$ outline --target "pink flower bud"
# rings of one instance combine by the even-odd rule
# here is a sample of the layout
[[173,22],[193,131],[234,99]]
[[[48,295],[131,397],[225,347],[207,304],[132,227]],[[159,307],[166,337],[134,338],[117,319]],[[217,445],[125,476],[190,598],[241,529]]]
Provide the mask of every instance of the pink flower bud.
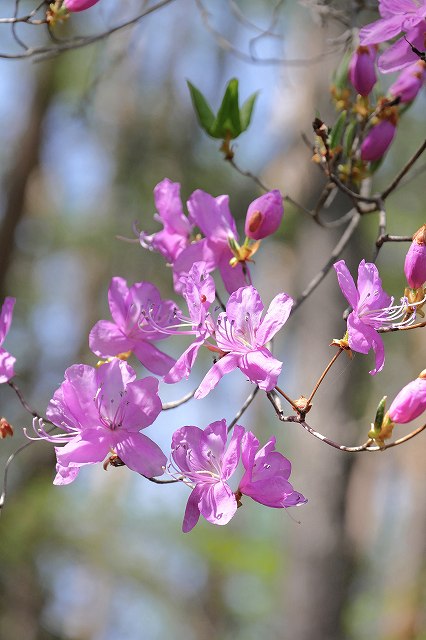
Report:
[[353,54],[349,66],[348,75],[351,83],[359,94],[363,96],[369,95],[376,82],[375,59],[376,61],[377,48],[374,44],[369,46],[359,46]]
[[279,190],[273,190],[258,198],[249,205],[246,217],[245,228],[246,237],[256,240],[260,240],[274,233],[280,225],[284,210],[283,205],[282,196]]
[[408,284],[413,289],[420,289],[426,281],[426,225],[423,225],[413,236],[413,241],[407,253],[405,261],[404,269]]
[[64,0],[63,6],[64,6],[71,12],[77,12],[85,10],[91,7],[100,0]]
[[395,82],[389,87],[389,94],[394,98],[400,97],[400,103],[408,103],[415,99],[421,89],[426,78],[426,62],[419,60],[403,70],[400,74]]
[[370,129],[361,146],[361,159],[364,161],[378,161],[385,153],[393,140],[396,130],[396,126],[390,120],[383,120]]
[[391,405],[389,411],[389,415],[392,421],[400,424],[404,424],[409,422],[421,415],[426,408],[426,369],[420,373],[418,378],[405,386],[398,394]]

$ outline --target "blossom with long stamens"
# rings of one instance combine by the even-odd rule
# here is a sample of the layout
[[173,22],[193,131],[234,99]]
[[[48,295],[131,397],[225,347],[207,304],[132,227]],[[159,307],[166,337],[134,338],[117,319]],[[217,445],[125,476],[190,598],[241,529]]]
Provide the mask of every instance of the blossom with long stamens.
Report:
[[15,305],[16,299],[11,297],[6,297],[2,306],[0,314],[0,383],[4,383],[11,379],[14,375],[14,365],[16,361],[16,358],[3,348],[2,345],[9,331],[11,325],[14,305]]
[[[133,285],[129,288],[125,280],[119,277],[113,277],[108,292],[109,304],[113,322],[104,320],[99,321],[92,329],[89,336],[89,344],[92,351],[99,356],[105,358],[128,352],[133,352],[143,365],[150,371],[158,375],[163,375],[168,372],[176,361],[151,343],[168,337],[160,328],[169,325],[177,310],[174,302],[170,300],[162,300],[158,289],[149,282],[140,282]],[[148,321],[148,316],[154,319],[158,329],[153,328],[153,323]]]
[[284,293],[278,294],[272,301],[264,317],[262,318],[264,307],[258,292],[253,286],[247,286],[239,289],[230,296],[225,312],[220,313],[216,321],[213,335],[215,344],[207,344],[208,348],[217,354],[219,358],[203,379],[194,396],[199,399],[205,397],[218,383],[222,376],[238,368],[246,375],[249,380],[265,391],[269,391],[275,387],[283,363],[277,360],[265,346],[281,328],[288,319],[293,303],[292,298]]
[[385,73],[396,71],[416,62],[419,58],[413,47],[422,53],[425,49],[426,27],[426,0],[379,0],[380,19],[361,28],[359,36],[361,45],[368,45],[377,44],[392,39],[405,31],[404,36],[396,41],[379,57],[378,64],[379,69]]
[[192,488],[185,512],[183,523],[183,532],[188,532],[197,524],[200,514],[208,521],[214,524],[223,525],[228,523],[237,510],[237,503],[235,495],[227,482],[237,467],[240,456],[241,440],[245,429],[238,425],[234,426],[233,435],[227,448],[227,428],[225,419],[210,424],[203,430],[195,426],[185,426],[177,430],[172,436],[172,451],[171,455],[177,477]]
[[[375,353],[375,368],[369,372],[374,375],[383,369],[385,358],[383,340],[378,332],[380,328],[403,326],[414,322],[416,313],[415,309],[418,303],[409,306],[407,298],[402,298],[400,305],[393,306],[394,300],[383,290],[377,267],[372,263],[367,263],[363,259],[359,265],[357,287],[343,259],[333,265],[343,294],[353,309],[347,320],[348,341],[350,349],[366,355],[372,348]],[[397,322],[400,317],[401,321]]]
[[55,425],[63,429],[64,434],[54,435],[47,433],[43,426],[35,429],[37,437],[65,447],[55,446],[57,461],[57,473],[53,484],[61,485],[70,483],[75,479],[81,466],[101,462],[110,454],[116,455],[129,468],[148,477],[162,475],[167,461],[160,447],[139,431],[152,424],[162,410],[162,404],[158,394],[158,380],[152,376],[136,381],[136,374],[126,362],[116,359],[96,369],[82,364],[74,365],[66,370],[64,381],[55,393],[47,409],[47,417]]
[[272,437],[264,447],[259,448],[259,441],[252,432],[248,431],[243,436],[241,445],[242,457],[245,472],[239,484],[238,490],[240,494],[249,496],[254,500],[269,507],[278,508],[285,508],[302,504],[307,502],[303,495],[296,491],[290,483],[291,462],[275,449],[276,438]]

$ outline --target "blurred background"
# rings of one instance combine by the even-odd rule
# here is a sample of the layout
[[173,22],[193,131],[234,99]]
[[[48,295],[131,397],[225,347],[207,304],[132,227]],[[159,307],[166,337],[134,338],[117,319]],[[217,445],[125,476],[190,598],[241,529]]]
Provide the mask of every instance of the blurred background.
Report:
[[[116,237],[134,238],[133,223],[150,233],[157,230],[152,190],[165,176],[182,184],[183,201],[198,187],[216,196],[226,192],[241,232],[248,204],[260,194],[255,184],[226,165],[215,142],[199,131],[185,84],[188,78],[217,106],[228,79],[239,77],[241,99],[260,89],[251,129],[236,142],[237,164],[311,208],[321,192],[322,178],[300,134],[311,136],[311,120],[317,114],[330,123],[335,117],[328,93],[332,72],[344,52],[339,38],[347,28],[339,19],[327,19],[326,2],[278,2],[275,9],[268,0],[206,1],[207,16],[192,0],[178,0],[142,20],[138,25],[88,47],[45,60],[0,60],[0,282],[1,294],[17,297],[13,324],[4,346],[17,357],[16,381],[31,404],[43,414],[67,367],[79,362],[95,365],[97,358],[88,350],[87,333],[97,320],[109,317],[107,291],[111,276],[153,281],[166,297],[173,297],[171,275],[161,257]],[[188,490],[184,485],[156,486],[124,468],[85,467],[73,485],[53,488],[54,454],[49,443],[35,443],[20,453],[10,467],[7,500],[0,519],[0,638],[6,640],[153,640],[161,638],[267,640],[424,640],[426,636],[426,473],[424,436],[381,454],[346,454],[327,447],[295,425],[278,423],[267,400],[260,393],[240,422],[264,442],[275,432],[279,449],[293,461],[292,484],[309,499],[307,505],[288,511],[271,510],[248,499],[227,527],[215,527],[202,520],[189,535],[180,531]],[[379,399],[386,394],[390,399],[425,367],[425,346],[422,331],[385,335],[386,367],[375,379],[368,375],[374,356],[341,357],[321,388],[309,422],[331,438],[348,445],[364,442]],[[285,362],[279,384],[292,397],[308,393],[333,353],[328,344],[343,335],[345,302],[332,272],[287,324],[276,344],[276,355]],[[342,230],[323,230],[301,211],[287,206],[280,233],[263,243],[252,272],[265,304],[283,290],[296,298],[326,261]],[[185,424],[204,426],[219,418],[232,419],[251,389],[238,370],[206,398],[165,413],[147,432],[168,452],[172,431]],[[373,192],[386,185],[417,147],[425,132],[425,97],[423,93],[405,116],[393,147],[373,182]],[[389,233],[412,234],[424,221],[424,173],[394,194],[388,201]],[[103,1],[57,28],[57,36],[98,32],[142,10],[140,0]],[[25,439],[21,429],[32,425],[9,386],[1,385],[0,412],[15,426],[15,437],[0,442],[0,468]],[[385,245],[377,261],[386,290],[398,299],[403,294],[405,244]],[[361,258],[372,258],[378,222],[376,215],[366,216],[343,256],[354,272]],[[197,386],[212,359],[203,355],[188,381],[159,389],[163,401],[175,400]],[[363,2],[342,3],[336,7],[349,13],[355,27],[376,18],[372,10],[356,14]],[[49,43],[43,29],[21,25],[17,33],[30,45]],[[19,50],[8,26],[0,25],[0,50]],[[328,214],[335,219],[351,206],[339,196]],[[170,354],[179,355],[188,343],[165,342]],[[10,16],[14,3],[2,1],[1,16]],[[397,438],[405,434],[414,424],[397,428]]]

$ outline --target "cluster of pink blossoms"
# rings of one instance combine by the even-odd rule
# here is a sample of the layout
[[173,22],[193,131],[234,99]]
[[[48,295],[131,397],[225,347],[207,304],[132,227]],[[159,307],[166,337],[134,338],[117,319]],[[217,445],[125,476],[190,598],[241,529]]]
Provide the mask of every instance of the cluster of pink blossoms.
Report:
[[[396,133],[397,116],[394,110],[384,108],[386,104],[410,104],[416,97],[426,82],[426,63],[425,59],[426,37],[426,0],[417,1],[413,0],[379,0],[379,10],[381,19],[362,28],[359,35],[360,44],[352,55],[349,67],[348,77],[358,94],[366,98],[372,91],[377,82],[376,63],[380,71],[384,73],[400,71],[399,75],[389,88],[387,96],[361,145],[361,159],[367,162],[374,162],[381,159],[390,146]],[[404,34],[379,56],[379,44],[387,41],[402,33]]]
[[[142,430],[153,424],[163,408],[159,394],[160,382],[173,384],[190,375],[199,350],[205,348],[215,359],[195,391],[195,398],[202,399],[231,371],[239,369],[247,381],[268,393],[276,387],[283,364],[270,350],[271,340],[286,322],[291,312],[293,300],[286,292],[276,295],[265,312],[260,295],[250,282],[247,262],[263,238],[277,230],[283,215],[282,196],[277,190],[256,199],[248,208],[245,227],[247,237],[240,246],[235,222],[230,214],[227,196],[214,197],[199,190],[188,199],[189,216],[185,217],[179,195],[180,185],[164,179],[154,190],[158,218],[164,229],[151,235],[140,233],[141,245],[161,253],[172,268],[175,291],[186,303],[187,311],[183,311],[173,300],[163,300],[157,288],[150,282],[140,282],[129,286],[120,276],[112,279],[108,294],[112,320],[99,320],[89,334],[89,345],[94,354],[104,359],[95,367],[77,363],[66,370],[64,380],[49,403],[46,414],[49,421],[62,431],[58,434],[49,433],[41,420],[34,420],[34,436],[55,444],[57,463],[54,484],[65,485],[74,481],[82,466],[103,462],[105,466],[124,466],[148,478],[167,475],[191,488],[182,528],[190,532],[201,515],[211,523],[224,525],[233,517],[245,496],[273,509],[301,505],[307,500],[289,482],[291,467],[289,460],[276,450],[274,436],[262,447],[253,432],[234,424],[228,445],[228,428],[223,418],[202,429],[196,426],[182,426],[173,433],[169,458]],[[334,265],[341,288],[352,308],[347,324],[347,339],[350,349],[366,354],[372,348],[377,356],[373,375],[384,366],[384,346],[379,331],[384,326],[396,326],[397,317],[403,315],[402,323],[412,322],[424,300],[423,289],[426,277],[425,230],[423,226],[415,235],[404,264],[410,292],[397,306],[383,290],[376,266],[361,261],[356,286],[343,260]],[[417,380],[405,386],[389,408],[389,421],[404,423],[416,418],[426,407],[425,375],[423,371]],[[190,337],[193,341],[176,361],[155,344],[177,335]],[[10,326],[14,299],[6,298],[0,317],[0,341],[2,345]],[[0,381],[5,382],[13,376],[14,357],[1,348]],[[219,273],[230,296],[225,306],[216,306],[215,272]],[[147,376],[139,379],[127,360],[133,354],[148,371],[162,378]],[[244,470],[232,488],[231,483],[240,463]],[[193,233],[196,227],[203,235]]]

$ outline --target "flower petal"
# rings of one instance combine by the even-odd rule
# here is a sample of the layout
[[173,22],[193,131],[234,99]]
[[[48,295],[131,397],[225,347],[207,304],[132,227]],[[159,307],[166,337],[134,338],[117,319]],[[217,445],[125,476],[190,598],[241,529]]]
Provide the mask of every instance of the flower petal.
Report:
[[165,383],[170,384],[178,382],[185,377],[188,378],[197,355],[200,348],[204,343],[204,338],[203,336],[192,343],[178,359],[172,368],[163,379]]
[[206,520],[214,524],[221,525],[225,525],[231,520],[237,509],[237,504],[235,496],[229,486],[223,482],[219,481],[213,484],[199,484],[200,492],[199,510]]
[[278,332],[288,319],[294,302],[291,297],[284,293],[279,293],[272,301],[256,333],[256,341],[259,346],[264,346]]
[[14,307],[16,299],[12,297],[6,297],[3,303],[0,314],[0,345],[2,345],[11,325]]
[[240,356],[236,354],[227,354],[218,360],[208,372],[200,384],[194,395],[195,399],[200,399],[204,397],[213,389],[214,389],[220,380],[225,374],[229,373],[239,366]]
[[157,375],[165,375],[173,367],[177,360],[169,356],[147,341],[140,341],[134,345],[133,351],[135,355],[144,366],[151,372]]
[[14,365],[17,359],[9,353],[4,349],[0,347],[0,383],[4,383],[11,379],[14,375]]
[[274,358],[267,348],[263,348],[256,351],[249,352],[241,357],[238,365],[240,369],[249,379],[253,383],[258,385],[260,389],[267,391],[271,390],[275,387],[283,365],[283,363]]
[[333,265],[336,272],[339,285],[343,294],[346,298],[352,308],[356,308],[359,300],[359,295],[353,279],[346,265],[344,260],[340,260]]
[[143,434],[122,431],[114,433],[115,449],[120,459],[131,469],[147,477],[152,477],[162,475],[167,462],[167,458],[158,445],[149,438]]
[[374,328],[364,323],[352,312],[349,316],[347,321],[348,327],[348,340],[350,348],[355,351],[366,355],[372,348],[375,353],[375,368],[369,372],[372,376],[382,370],[385,361],[384,346],[383,341],[381,337]]
[[101,357],[109,357],[132,350],[134,345],[134,341],[128,339],[117,326],[115,323],[109,321],[101,320],[94,325],[89,335],[89,347],[95,354]]
[[187,504],[185,512],[184,517],[182,528],[183,533],[186,533],[190,531],[194,528],[198,521],[200,516],[200,510],[198,505],[201,497],[201,488],[198,484],[193,490],[190,495]]
[[111,439],[108,432],[103,428],[85,430],[83,434],[75,437],[67,444],[63,447],[55,447],[55,450],[58,464],[63,467],[77,467],[82,465],[96,463],[102,461],[110,451]]

